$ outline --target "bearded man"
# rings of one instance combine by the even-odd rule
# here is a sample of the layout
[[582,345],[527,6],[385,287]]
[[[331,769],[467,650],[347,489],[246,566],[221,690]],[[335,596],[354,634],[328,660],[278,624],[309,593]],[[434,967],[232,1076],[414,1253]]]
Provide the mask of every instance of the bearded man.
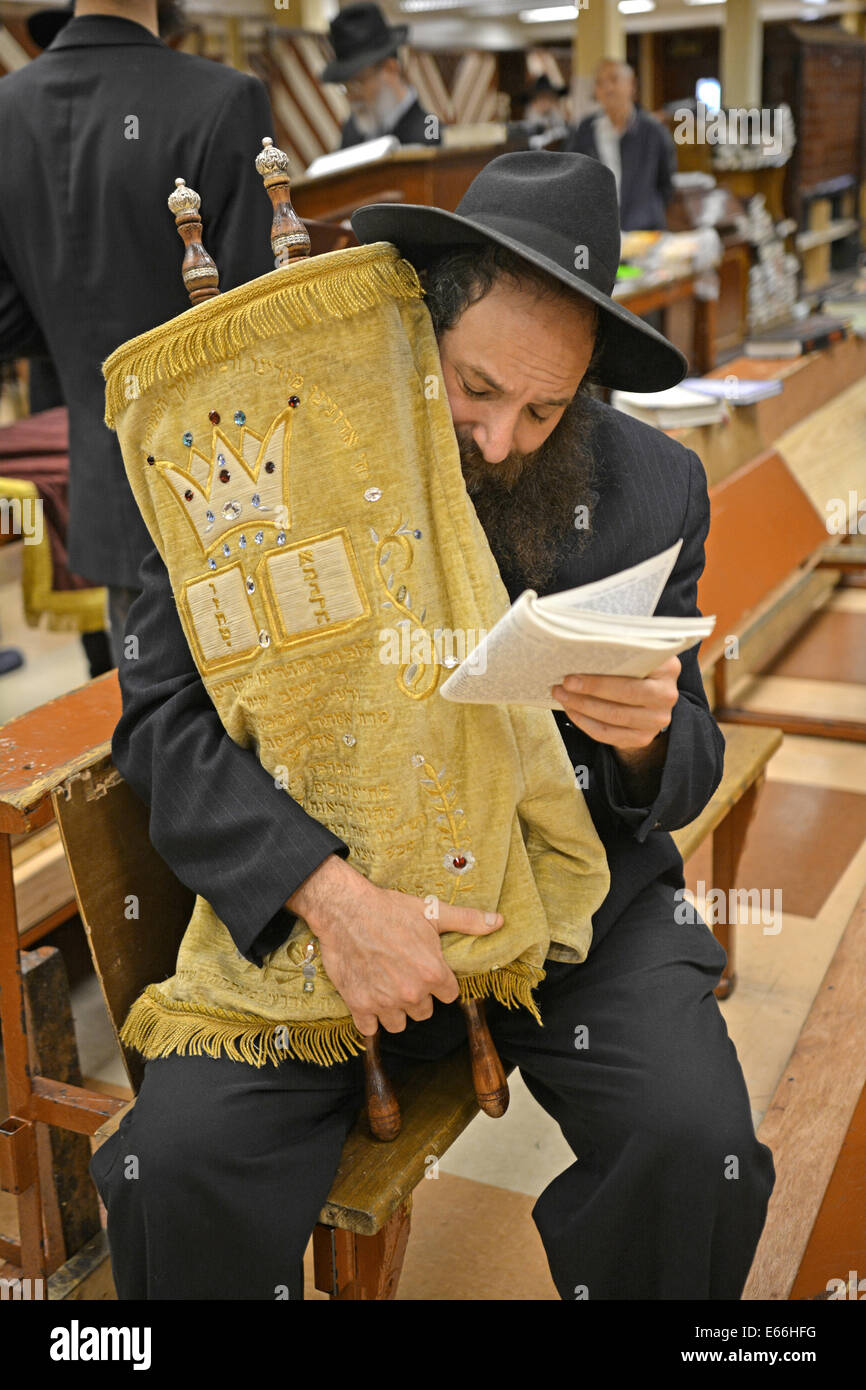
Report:
[[[592,920],[592,948],[580,965],[550,951],[536,996],[543,1028],[527,1012],[488,1002],[489,1025],[503,1060],[518,1067],[531,1094],[558,1123],[576,1159],[541,1195],[533,1212],[560,1296],[599,1299],[735,1299],[740,1296],[761,1230],[774,1177],[771,1154],[755,1137],[744,1079],[713,993],[725,956],[704,922],[678,922],[675,891],[683,886],[682,861],[668,832],[697,817],[722,776],[723,739],[709,711],[694,648],[642,679],[572,675],[554,689],[558,724],[609,862],[611,890]],[[615,183],[609,169],[579,154],[523,152],[501,156],[480,172],[454,214],[424,207],[381,205],[359,210],[352,223],[363,242],[392,241],[422,274],[467,487],[511,598],[529,585],[544,593],[599,579],[684,541],[657,612],[694,616],[710,513],[700,459],[668,438],[590,397],[588,383],[656,390],[680,380],[686,365],[674,347],[610,298],[620,249]],[[165,568],[155,550],[141,566],[142,593],[126,626],[138,639],[138,657],[120,665],[125,710],[112,743],[116,766],[151,807],[151,841],[183,881],[210,902],[244,958],[258,965],[287,938],[296,912],[318,937],[323,965],[363,1035],[382,1030],[382,1053],[390,1071],[453,1051],[466,1037],[456,978],[442,958],[439,933],[498,931],[497,903],[468,908],[440,904],[440,920],[429,921],[421,898],[375,886],[346,861],[348,846],[277,787],[256,757],[226,735],[186,646]],[[260,1068],[225,1058],[174,1054],[149,1060],[137,1104],[94,1158],[91,1171],[105,1203],[117,1290],[122,1298],[272,1298],[277,1285],[303,1297],[302,1255],[364,1096],[359,1059],[325,1067],[292,1059]],[[121,1154],[139,1157],[138,1181],[124,1182]]]

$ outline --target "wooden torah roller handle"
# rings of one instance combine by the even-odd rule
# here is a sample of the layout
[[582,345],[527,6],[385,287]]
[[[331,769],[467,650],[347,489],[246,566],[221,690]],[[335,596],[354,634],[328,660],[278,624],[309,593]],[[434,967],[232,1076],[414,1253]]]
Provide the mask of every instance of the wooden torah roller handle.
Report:
[[395,1094],[383,1067],[379,1047],[379,1032],[364,1036],[365,1051],[363,1055],[364,1063],[366,1098],[370,1129],[374,1138],[384,1142],[392,1142],[401,1130],[401,1114]]
[[478,999],[461,1000],[461,1007],[465,1015],[469,1042],[473,1082],[479,1106],[482,1111],[493,1118],[501,1117],[506,1112],[509,1102],[509,1091],[505,1072],[488,1027],[483,1002]]

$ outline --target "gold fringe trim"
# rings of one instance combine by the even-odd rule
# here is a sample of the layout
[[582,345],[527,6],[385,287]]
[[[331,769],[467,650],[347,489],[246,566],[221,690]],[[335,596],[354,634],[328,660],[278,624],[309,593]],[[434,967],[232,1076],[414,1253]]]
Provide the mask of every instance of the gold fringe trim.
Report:
[[[151,984],[134,1002],[120,1032],[121,1041],[147,1058],[165,1057],[171,1054],[223,1057],[261,1067],[270,1062],[278,1065],[288,1054],[299,1060],[325,1065],[346,1061],[366,1050],[352,1019],[295,1021],[273,1024],[251,1014],[165,999],[156,986]],[[507,1008],[526,1007],[541,1025],[541,1019],[530,991],[544,978],[544,971],[517,961],[506,967],[459,978],[460,999],[494,997]]]
[[345,1061],[364,1050],[352,1018],[271,1024],[256,1016],[232,1010],[210,1009],[192,1003],[166,1000],[152,984],[134,1003],[120,1033],[121,1041],[150,1059],[174,1054],[197,1056],[225,1057],[260,1067],[269,1062],[277,1064],[290,1055],[300,1060],[326,1065]]
[[541,1026],[542,1021],[531,991],[542,981],[546,973],[541,969],[528,965],[518,960],[507,966],[470,976],[459,977],[460,1000],[492,997],[509,1009],[522,1006],[528,1009]]
[[392,299],[420,299],[423,293],[416,271],[389,242],[380,242],[330,253],[274,270],[248,283],[190,308],[174,319],[120,345],[101,365],[107,383],[105,423],[113,431],[116,418],[129,403],[129,379],[136,380],[136,396],[142,395],[158,380],[167,381],[194,370],[232,357],[241,350],[278,333],[318,323],[331,318],[345,318]]

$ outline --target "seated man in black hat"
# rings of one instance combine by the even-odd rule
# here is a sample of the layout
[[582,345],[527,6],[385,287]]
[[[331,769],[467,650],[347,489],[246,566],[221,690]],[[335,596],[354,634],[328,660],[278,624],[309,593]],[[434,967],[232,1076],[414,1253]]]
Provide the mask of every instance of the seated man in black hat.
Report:
[[[593,918],[593,942],[583,963],[549,956],[536,995],[543,1028],[526,1012],[489,1002],[487,1020],[503,1061],[518,1067],[531,1095],[558,1123],[577,1160],[545,1188],[533,1212],[562,1299],[739,1299],[764,1222],[774,1176],[770,1151],[756,1140],[743,1075],[714,994],[725,954],[701,918],[676,911],[683,864],[670,833],[698,816],[721,779],[724,742],[707,704],[695,647],[642,678],[570,675],[554,692],[557,722],[609,861],[611,891]],[[656,612],[694,615],[710,514],[705,475],[699,457],[662,433],[593,399],[586,383],[655,391],[680,381],[687,363],[672,345],[611,298],[620,253],[613,175],[600,162],[570,153],[518,152],[495,158],[479,173],[454,214],[423,206],[380,205],[358,210],[352,223],[363,242],[393,241],[424,279],[466,484],[511,598],[530,586],[544,594],[601,578],[683,542]],[[381,1029],[381,1052],[390,1071],[414,1059],[443,1057],[466,1041],[456,986],[420,898],[377,888],[345,860],[349,847],[277,786],[255,755],[232,742],[216,714],[184,639],[165,567],[155,549],[141,567],[142,597],[131,610],[126,632],[137,634],[137,659],[120,663],[124,710],[112,744],[118,769],[149,804],[151,841],[181,879],[215,905],[241,954],[257,965],[288,936],[296,911],[318,936],[324,966],[364,1035]],[[137,1105],[94,1157],[91,1171],[106,1205],[115,1279],[121,1298],[274,1298],[277,1287],[303,1297],[302,1255],[332,1182],[346,1135],[364,1100],[360,1059],[323,1067],[293,1059],[259,1068],[223,1057],[173,1054],[148,1061]],[[483,930],[481,913],[465,907],[461,930]],[[137,1181],[125,1181],[123,1154],[137,1155]]]
[[342,128],[340,149],[380,136],[393,135],[403,144],[439,144],[441,140],[439,118],[424,111],[418,99],[418,93],[405,79],[397,54],[398,47],[406,42],[409,26],[388,27],[377,4],[357,3],[342,9],[330,23],[329,36],[336,56],[321,72],[321,81],[345,86],[352,112]]

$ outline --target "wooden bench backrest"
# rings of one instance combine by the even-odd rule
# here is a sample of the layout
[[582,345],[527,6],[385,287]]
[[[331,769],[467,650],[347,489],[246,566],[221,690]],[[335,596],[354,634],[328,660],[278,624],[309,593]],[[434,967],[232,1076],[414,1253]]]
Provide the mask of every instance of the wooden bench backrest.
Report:
[[826,528],[816,509],[780,454],[769,450],[710,490],[711,522],[706,545],[706,565],[698,586],[698,604],[702,612],[718,616],[712,643],[741,629],[744,617],[828,540]]
[[[95,967],[114,1029],[117,1034],[135,998],[148,985],[174,974],[179,943],[192,913],[194,895],[177,879],[149,842],[147,809],[106,758],[86,776],[73,779],[53,793],[55,809]],[[143,1076],[144,1058],[120,1045],[132,1089],[137,1093]]]

